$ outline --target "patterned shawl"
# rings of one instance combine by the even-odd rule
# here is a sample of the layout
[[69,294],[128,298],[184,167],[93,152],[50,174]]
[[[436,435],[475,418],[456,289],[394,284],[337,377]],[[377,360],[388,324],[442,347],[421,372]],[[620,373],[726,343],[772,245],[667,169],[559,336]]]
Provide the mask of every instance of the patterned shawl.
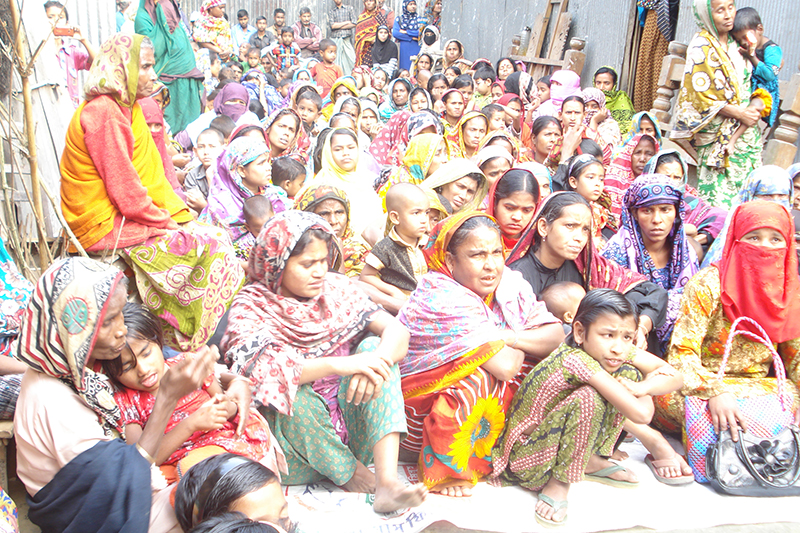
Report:
[[733,119],[718,117],[719,111],[727,105],[738,105],[748,98],[745,94],[746,88],[741,86],[741,74],[747,67],[738,51],[738,45],[730,34],[726,43],[720,43],[711,14],[711,0],[694,0],[694,12],[696,20],[701,29],[689,44],[683,80],[677,97],[675,123],[671,135],[674,139],[694,139],[695,146],[705,146],[715,142],[716,150],[709,157],[707,163],[709,167],[723,168],[727,166],[727,159],[722,151],[739,123]]
[[[583,287],[586,291],[598,288],[610,288],[624,294],[647,279],[643,275],[624,268],[613,262],[606,259],[596,252],[591,238],[587,244],[574,262],[584,279]],[[506,259],[506,265],[511,265],[529,253],[533,253],[533,249],[539,242],[540,237],[537,227],[537,223],[547,205],[552,199],[564,194],[573,195],[575,199],[572,205],[579,203],[588,204],[578,193],[567,191],[561,191],[552,194],[541,202],[534,220],[523,233],[517,244]]]
[[113,435],[120,418],[120,411],[113,398],[113,389],[106,376],[86,367],[106,312],[108,303],[123,275],[121,271],[94,260],[76,257],[71,257],[54,262],[39,278],[30,304],[25,311],[20,331],[17,357],[34,370],[58,379],[75,392],[92,409],[99,415],[99,421],[106,435]]
[[[417,4],[417,0],[403,0],[402,9],[402,13],[398,21],[399,28],[407,32],[414,32],[419,31],[420,22],[420,18],[416,10],[413,14],[407,10],[408,5],[413,2],[413,3]],[[416,9],[420,9],[418,5]]]
[[296,198],[294,208],[301,211],[313,212],[320,203],[330,199],[340,202],[345,208],[347,220],[344,232],[341,238],[342,260],[345,274],[349,277],[358,276],[363,268],[365,259],[370,249],[367,243],[359,237],[355,236],[350,224],[350,203],[345,192],[339,188],[329,185],[316,185],[308,188]]
[[[622,135],[627,135],[631,127],[631,119],[635,111],[631,100],[626,91],[618,90],[616,85],[609,91],[602,91],[606,97],[606,106],[609,110],[613,118],[617,121]],[[605,67],[615,72],[614,78],[617,79],[616,72],[612,67]]]
[[433,10],[436,3],[440,0],[427,0],[424,15],[428,25],[436,27],[437,33],[437,41],[438,39],[438,31],[441,27],[441,13],[438,15],[434,15]]
[[[682,200],[683,192],[681,186],[676,186],[672,180],[666,176],[655,174],[643,175],[633,182],[624,197],[620,229],[607,243],[601,255],[633,271],[642,273],[650,280],[660,285],[665,289],[681,289],[699,269],[698,260],[693,248],[689,245],[683,227],[686,216],[686,206]],[[630,210],[660,204],[672,204],[676,206],[677,215],[668,237],[673,242],[669,265],[669,277],[665,280],[656,279],[654,275],[656,268],[650,255],[644,244],[639,225]]]
[[269,130],[275,121],[284,116],[290,115],[294,117],[298,125],[296,136],[289,144],[285,150],[275,157],[279,157],[295,155],[299,156],[304,164],[309,161],[309,153],[311,146],[311,142],[302,125],[302,120],[296,110],[291,108],[286,108],[278,110],[262,121],[262,125],[266,133],[266,142],[268,147],[270,147],[269,134]]
[[453,215],[440,222],[433,230],[429,244],[429,271],[420,282],[397,317],[411,333],[408,355],[400,362],[401,373],[404,377],[434,369],[471,354],[479,346],[492,343],[496,348],[479,352],[485,356],[480,360],[470,362],[477,367],[503,347],[502,339],[506,329],[520,331],[558,322],[536,298],[529,284],[524,283],[520,274],[509,269],[503,269],[500,283],[492,296],[485,300],[455,281],[445,263],[445,252],[453,235],[462,224],[473,217],[489,217],[481,213],[472,212]]
[[529,151],[527,147],[523,147],[521,141],[516,137],[512,135],[505,129],[500,129],[488,133],[479,143],[478,150],[481,151],[494,140],[501,137],[512,145],[512,157],[515,163],[530,160],[523,155]]
[[425,179],[436,152],[443,139],[441,135],[430,133],[417,135],[410,139],[409,143],[402,160],[402,165],[401,169],[405,169],[411,179],[406,181],[417,184],[422,183]]
[[687,184],[688,174],[688,166],[677,149],[667,149],[659,152],[648,162],[644,169],[643,174],[654,174],[662,157],[672,154],[677,156],[683,169],[683,179],[682,184],[684,188],[683,199],[686,216],[684,223],[694,225],[698,231],[706,231],[712,239],[716,239],[724,225],[728,212],[723,209],[714,207],[701,197],[699,192]]
[[[611,201],[611,211],[614,216],[619,218],[622,208],[622,202],[623,196],[634,179],[633,173],[631,167],[631,158],[633,153],[641,141],[643,137],[653,138],[640,133],[624,144],[615,156],[606,172],[604,192],[608,195]],[[655,151],[658,152],[659,148],[659,143],[655,140]]]
[[[601,149],[606,145],[616,146],[620,144],[622,139],[619,125],[609,111],[609,116],[597,126],[597,133],[599,137],[603,142]],[[589,126],[591,120],[595,114],[606,108],[606,98],[603,92],[599,89],[592,87],[582,90],[582,96],[585,103],[592,101],[597,103],[600,109],[597,111],[587,109],[584,121],[585,125]]]
[[451,156],[455,158],[466,158],[466,147],[464,141],[463,129],[467,122],[476,118],[482,119],[486,124],[488,130],[488,120],[484,114],[478,111],[469,111],[462,116],[457,124],[446,137],[448,147],[448,151]]
[[[228,326],[220,346],[233,372],[249,377],[255,385],[254,398],[259,405],[270,405],[282,414],[291,416],[293,400],[297,392],[305,360],[328,356],[349,355],[350,343],[365,327],[378,308],[344,276],[333,273],[326,274],[320,295],[307,300],[297,300],[279,294],[286,263],[299,239],[308,229],[319,229],[333,235],[332,229],[320,216],[303,211],[291,210],[274,216],[265,225],[250,256],[250,282],[235,297],[230,309]],[[333,265],[335,249],[331,247],[328,261]]]
[[780,167],[773,165],[767,165],[755,169],[750,172],[737,196],[732,203],[732,208],[729,212],[722,229],[705,256],[702,263],[703,268],[721,260],[728,236],[730,223],[737,206],[755,200],[758,196],[775,195],[788,195],[788,201],[781,201],[773,200],[791,211],[793,202],[793,182],[788,172]]
[[376,10],[370,11],[364,10],[359,16],[356,23],[355,32],[355,41],[356,65],[367,65],[370,69],[373,63],[371,55],[371,49],[376,39],[377,28],[382,25],[388,25],[388,21],[384,10],[379,10],[376,5]]
[[138,85],[140,58],[140,49],[144,36],[117,33],[103,43],[94,60],[84,85],[84,93],[87,101],[101,95],[109,95],[122,107],[132,108],[136,101]]
[[193,39],[199,43],[205,42],[214,44],[223,51],[233,52],[233,44],[230,23],[223,17],[218,18],[210,15],[209,10],[214,7],[222,6],[227,3],[222,0],[205,0],[202,5],[200,10],[201,16],[195,23],[193,30]]
[[408,138],[407,123],[411,115],[410,111],[404,110],[394,114],[380,131],[370,146],[368,151],[380,165],[390,165],[394,167],[399,166],[402,156],[409,141]]

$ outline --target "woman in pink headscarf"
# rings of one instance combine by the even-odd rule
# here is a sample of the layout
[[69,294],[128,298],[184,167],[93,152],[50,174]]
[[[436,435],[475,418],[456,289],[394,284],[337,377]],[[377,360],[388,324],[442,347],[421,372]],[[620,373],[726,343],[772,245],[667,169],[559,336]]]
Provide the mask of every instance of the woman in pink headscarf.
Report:
[[564,69],[556,71],[551,75],[550,95],[550,99],[542,103],[534,112],[532,116],[532,120],[540,116],[553,116],[558,117],[560,112],[563,101],[570,96],[576,95],[581,97],[581,83],[579,75],[573,71]]

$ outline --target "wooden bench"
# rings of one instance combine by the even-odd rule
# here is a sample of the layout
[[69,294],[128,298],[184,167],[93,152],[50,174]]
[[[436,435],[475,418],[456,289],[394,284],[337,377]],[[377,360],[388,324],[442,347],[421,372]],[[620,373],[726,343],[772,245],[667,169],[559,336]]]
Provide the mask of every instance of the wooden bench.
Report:
[[7,493],[9,489],[8,479],[7,447],[14,435],[13,425],[13,421],[7,420],[0,420],[0,485]]
[[[789,83],[781,82],[781,101],[779,105],[779,113],[776,124],[763,151],[763,163],[776,165],[786,168],[793,163],[797,152],[796,142],[800,128],[800,73],[795,73]],[[658,84],[657,95],[651,111],[659,121],[666,137],[672,129],[675,100],[683,79],[687,48],[686,44],[674,41],[668,45],[668,55],[663,59]],[[678,145],[689,157],[688,161],[696,163],[696,153],[688,143],[681,141]]]

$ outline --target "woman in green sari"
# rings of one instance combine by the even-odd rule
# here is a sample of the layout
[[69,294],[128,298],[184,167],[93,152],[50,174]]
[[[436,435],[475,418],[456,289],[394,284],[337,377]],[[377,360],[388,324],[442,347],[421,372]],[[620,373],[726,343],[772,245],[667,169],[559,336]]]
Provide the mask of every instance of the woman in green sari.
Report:
[[135,33],[148,37],[153,42],[156,62],[155,69],[160,81],[169,89],[170,102],[164,110],[164,117],[173,132],[180,132],[203,112],[202,97],[204,75],[196,66],[194,53],[187,33],[181,26],[180,12],[176,0],[141,0],[135,21]]
[[[686,65],[676,107],[676,122],[670,137],[674,140],[691,140],[697,151],[699,192],[714,206],[728,209],[749,172],[761,165],[761,132],[756,125],[760,117],[759,112],[748,107],[751,91],[751,66],[738,52],[738,45],[731,33],[736,12],[734,0],[694,0],[694,14],[701,31],[694,36],[688,48]],[[740,123],[748,127],[736,142],[735,149],[728,155],[724,149]]]

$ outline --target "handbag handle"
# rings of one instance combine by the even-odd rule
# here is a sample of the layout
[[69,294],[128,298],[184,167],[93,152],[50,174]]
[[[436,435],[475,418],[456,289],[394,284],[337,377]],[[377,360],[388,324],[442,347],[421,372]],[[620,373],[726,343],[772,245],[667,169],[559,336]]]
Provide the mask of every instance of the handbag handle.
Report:
[[[768,335],[760,325],[754,320],[746,316],[742,316],[733,321],[726,344],[720,368],[717,374],[717,378],[721,381],[724,377],[725,371],[732,346],[733,339],[738,335],[742,335],[762,344],[768,349],[772,356],[776,376],[779,400],[784,411],[791,410],[791,404],[787,410],[787,402],[784,396],[784,391],[786,375],[785,368],[782,359],[775,349]],[[748,323],[759,331],[762,335],[743,329],[737,329],[742,322]]]
[[[778,489],[786,488],[785,486],[776,484],[768,480],[761,475],[754,466],[750,457],[744,448],[743,432],[740,427],[738,441],[734,443],[738,455],[743,461],[750,474],[763,485],[766,485]],[[796,428],[792,426],[789,427],[793,437],[794,447],[794,456],[791,461],[796,464],[800,450],[800,437]],[[800,468],[797,468],[794,477],[788,486],[794,486],[800,478]]]

